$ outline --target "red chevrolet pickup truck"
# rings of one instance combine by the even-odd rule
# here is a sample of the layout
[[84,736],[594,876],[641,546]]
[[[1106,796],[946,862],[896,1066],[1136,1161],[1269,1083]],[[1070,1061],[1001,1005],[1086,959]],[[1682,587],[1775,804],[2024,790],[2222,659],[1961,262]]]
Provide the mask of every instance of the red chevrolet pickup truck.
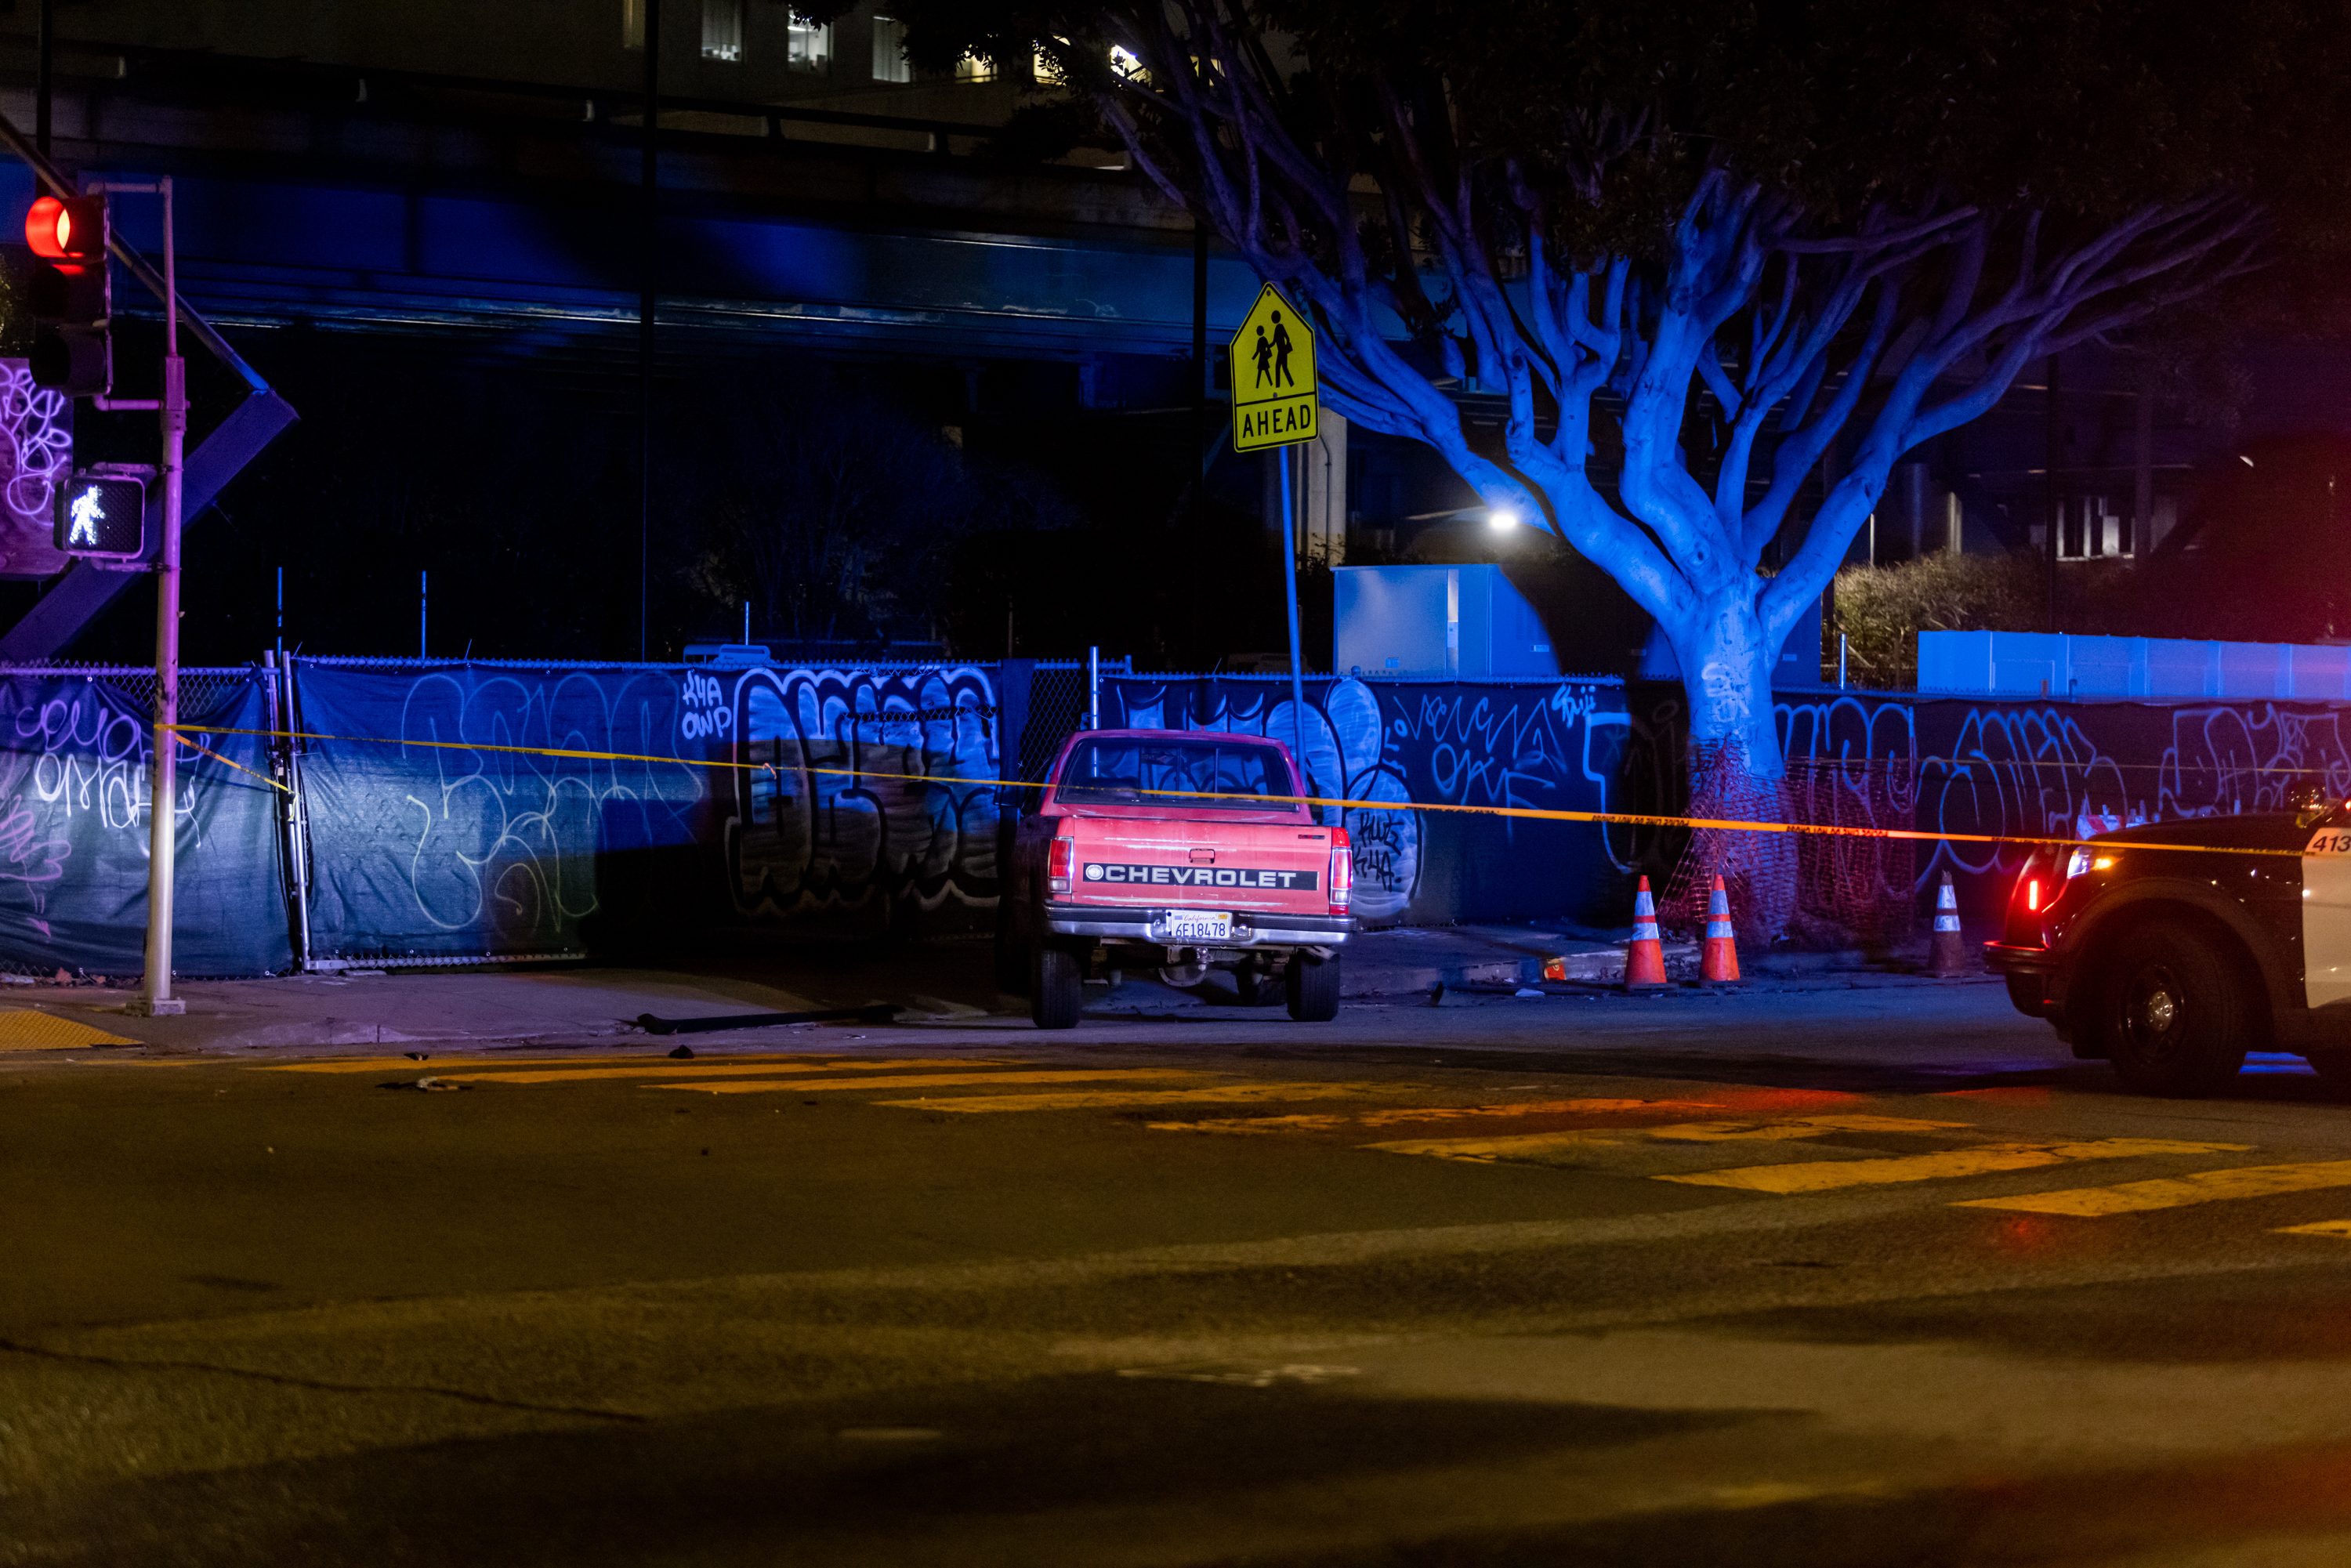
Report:
[[1277,971],[1282,975],[1290,1015],[1304,1022],[1335,1018],[1340,990],[1339,950],[1351,934],[1352,860],[1345,828],[1322,825],[1302,795],[1289,748],[1270,739],[1208,732],[1154,730],[1081,731],[1063,746],[1048,776],[1040,810],[1019,824],[999,936],[1004,979],[1026,988],[1037,1027],[1065,1030],[1078,1022],[1084,980],[1096,972],[1156,971],[1170,985],[1199,986],[1211,968],[1229,970],[1245,1005]]

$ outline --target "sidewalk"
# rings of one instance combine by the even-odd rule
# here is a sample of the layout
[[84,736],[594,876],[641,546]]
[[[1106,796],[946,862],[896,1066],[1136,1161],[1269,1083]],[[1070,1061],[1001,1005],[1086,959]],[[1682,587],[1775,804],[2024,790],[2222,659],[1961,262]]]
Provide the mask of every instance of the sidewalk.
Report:
[[[119,988],[40,982],[0,990],[0,1054],[143,1045],[166,1054],[295,1051],[412,1051],[431,1046],[526,1042],[550,1047],[605,1042],[677,1043],[641,1029],[640,1015],[676,1019],[767,1011],[804,1011],[894,1003],[908,1020],[1019,1014],[1026,1004],[996,992],[985,939],[850,949],[791,948],[695,969],[562,967],[324,975],[181,984],[184,1017],[133,1018],[122,1010],[129,993]],[[1622,978],[1623,947],[1599,933],[1541,925],[1395,928],[1363,934],[1345,949],[1345,994],[1352,998],[1396,997],[1432,989],[1511,987],[1540,981],[1546,961],[1560,959],[1570,981],[1609,986]],[[1110,1011],[1216,1006],[1214,991],[1176,991],[1149,975],[1129,975],[1122,990],[1089,996],[1089,1006]],[[1746,960],[1749,974],[1777,978],[1887,968],[1855,955],[1787,955]],[[1668,946],[1668,964],[1696,970],[1695,945]],[[752,1040],[775,1037],[761,1030],[690,1039]]]

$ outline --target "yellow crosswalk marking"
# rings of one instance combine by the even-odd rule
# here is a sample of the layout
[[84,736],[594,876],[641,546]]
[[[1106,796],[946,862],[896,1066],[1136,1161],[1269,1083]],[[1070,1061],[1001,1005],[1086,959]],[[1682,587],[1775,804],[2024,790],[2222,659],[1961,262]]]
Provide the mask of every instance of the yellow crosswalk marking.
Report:
[[1683,1124],[1640,1129],[1639,1135],[1651,1139],[1688,1142],[1748,1141],[1785,1141],[1810,1138],[1837,1132],[1869,1133],[1925,1133],[1968,1126],[1971,1124],[1854,1113],[1817,1115],[1768,1123],[1724,1122]]
[[2351,1238],[2351,1219],[2335,1219],[2278,1228],[2276,1233],[2317,1235],[2338,1238]]
[[1374,1143],[1366,1146],[1384,1152],[1481,1162],[1536,1158],[1545,1154],[1576,1147],[1648,1141],[1682,1142],[1783,1141],[1813,1138],[1839,1132],[1926,1133],[1966,1126],[1970,1124],[1855,1114],[1835,1114],[1771,1123],[1724,1122],[1676,1124],[1657,1126],[1582,1129],[1479,1138],[1419,1139]]
[[1015,1072],[967,1072],[829,1079],[652,1083],[646,1088],[720,1093],[837,1092],[1075,1082],[1111,1081],[1184,1081],[1212,1076],[1196,1071],[1168,1069],[1123,1069],[1115,1070]]
[[[2085,1160],[2243,1151],[2249,1145],[2116,1138],[2057,1145],[1999,1144],[1920,1155],[1821,1162],[1806,1162],[1659,1176],[1655,1180],[1788,1195],[1859,1186],[1893,1184],[1985,1175]],[[1982,1200],[1985,1207],[2035,1207],[2028,1200]]]
[[[570,1070],[609,1064],[628,1064],[607,1067],[607,1076],[618,1076],[744,1070],[780,1072],[896,1067],[966,1067],[1019,1064],[1017,1060],[987,1058],[904,1059],[854,1057],[843,1059],[832,1052],[707,1059],[693,1063],[672,1062],[664,1052],[641,1054],[524,1058],[446,1056],[434,1071],[445,1075],[541,1068]],[[254,1071],[338,1074],[419,1070],[419,1061],[405,1057],[374,1057],[360,1059],[337,1059],[259,1065]]]
[[1468,1119],[1512,1118],[1715,1108],[1706,1102],[1619,1099],[1574,1099],[1456,1106],[1411,1107],[1349,1113],[1301,1113],[1288,1116],[1217,1119],[1147,1124],[1154,1130],[1235,1134],[1334,1131],[1351,1127],[1375,1128],[1401,1124]]
[[[1294,1082],[1280,1083],[1239,1083],[1214,1087],[1161,1090],[1110,1090],[1020,1094],[961,1096],[929,1100],[893,1100],[876,1103],[887,1106],[960,1113],[1003,1113],[1193,1103],[1231,1104],[1270,1101],[1289,1102],[1426,1092],[1427,1085],[1383,1083]],[[1162,1129],[1182,1127],[1186,1124],[1150,1124]]]
[[945,1059],[864,1060],[843,1062],[771,1061],[751,1063],[731,1061],[649,1062],[632,1067],[538,1069],[486,1071],[463,1069],[443,1071],[438,1076],[474,1082],[528,1083],[611,1079],[641,1079],[661,1077],[709,1078],[806,1072],[870,1071],[879,1069],[979,1068],[1017,1063],[994,1063],[985,1059]]
[[[2245,1167],[2201,1172],[2180,1177],[2147,1180],[2112,1186],[1968,1201],[1954,1207],[1972,1207],[2079,1217],[2093,1217],[2159,1209],[2205,1202],[2351,1186],[2351,1160]],[[2212,1145],[2217,1150],[2241,1146]]]

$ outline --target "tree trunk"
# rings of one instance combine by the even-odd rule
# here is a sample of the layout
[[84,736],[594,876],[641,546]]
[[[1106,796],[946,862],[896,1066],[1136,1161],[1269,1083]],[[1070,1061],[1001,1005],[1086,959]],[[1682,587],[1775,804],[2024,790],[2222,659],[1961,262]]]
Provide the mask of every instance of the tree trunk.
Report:
[[[1708,600],[1679,626],[1666,628],[1678,662],[1690,712],[1690,816],[1699,819],[1777,823],[1792,820],[1770,679],[1779,650],[1767,640],[1754,601],[1761,582],[1740,586]],[[1718,828],[1697,828],[1669,886],[1666,913],[1672,923],[1687,929],[1702,925],[1713,876],[1723,876],[1741,943],[1767,946],[1785,935],[1798,906],[1798,855],[1792,835]]]

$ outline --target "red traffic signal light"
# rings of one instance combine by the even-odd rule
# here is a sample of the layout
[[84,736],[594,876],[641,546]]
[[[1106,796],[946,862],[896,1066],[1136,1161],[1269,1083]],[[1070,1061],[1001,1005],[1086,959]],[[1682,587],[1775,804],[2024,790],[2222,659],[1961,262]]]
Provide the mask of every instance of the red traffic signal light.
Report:
[[104,257],[107,242],[106,216],[102,201],[97,198],[63,199],[46,194],[34,201],[26,219],[26,242],[36,256],[48,260],[99,260]]
[[26,239],[36,257],[26,298],[35,325],[28,363],[35,384],[76,397],[103,395],[110,389],[110,270],[107,256],[108,214],[103,196],[70,198],[45,195],[33,202],[26,221]]

